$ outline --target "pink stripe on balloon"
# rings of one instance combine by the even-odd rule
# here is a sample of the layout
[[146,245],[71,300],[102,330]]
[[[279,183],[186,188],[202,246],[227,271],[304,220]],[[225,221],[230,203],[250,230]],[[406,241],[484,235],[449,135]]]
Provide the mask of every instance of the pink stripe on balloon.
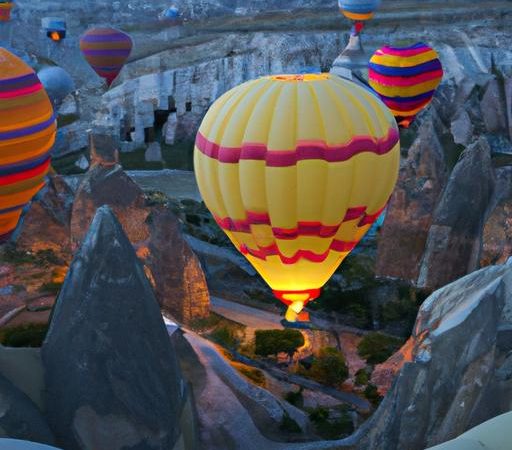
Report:
[[285,256],[279,249],[276,243],[266,247],[260,247],[257,249],[249,248],[244,244],[240,245],[239,251],[243,254],[252,256],[260,259],[265,260],[270,256],[278,256],[284,264],[295,264],[301,259],[305,259],[311,262],[320,263],[326,260],[332,250],[333,251],[344,253],[350,252],[357,244],[357,242],[347,242],[338,240],[334,240],[326,252],[319,254],[309,250],[298,250],[292,257]]
[[42,89],[42,85],[41,83],[37,83],[37,84],[27,87],[7,92],[0,92],[0,98],[14,98],[20,96],[27,95],[38,91]]
[[[335,236],[343,223],[354,220],[359,220],[357,226],[360,227],[371,224],[380,216],[384,208],[371,215],[366,214],[366,207],[354,207],[347,210],[344,218],[340,223],[333,225],[326,225],[320,222],[315,222],[299,221],[296,227],[290,228],[272,227],[272,234],[276,239],[291,240],[295,239],[301,236],[312,236],[326,238]],[[247,219],[235,219],[228,217],[222,218],[214,216],[217,223],[223,230],[233,232],[252,233],[251,225],[264,225],[271,226],[271,219],[268,213],[258,213],[250,211],[246,213]]]
[[428,52],[433,49],[427,46],[416,48],[407,49],[393,48],[385,46],[378,50],[375,54],[382,55],[388,55],[406,57],[419,55]]
[[244,143],[241,148],[221,146],[209,140],[201,133],[197,133],[196,144],[197,149],[205,155],[224,163],[238,163],[242,160],[259,160],[266,161],[266,165],[270,167],[289,167],[305,160],[322,160],[328,162],[343,162],[361,153],[367,152],[382,155],[386,154],[393,149],[399,140],[399,133],[395,127],[389,129],[387,136],[377,139],[367,136],[358,136],[352,139],[349,143],[331,146],[322,141],[299,141],[295,150],[269,150],[265,144],[259,143]]
[[432,100],[432,97],[419,101],[407,102],[399,102],[383,99],[382,100],[388,108],[392,109],[396,111],[405,112],[417,109],[426,105]]

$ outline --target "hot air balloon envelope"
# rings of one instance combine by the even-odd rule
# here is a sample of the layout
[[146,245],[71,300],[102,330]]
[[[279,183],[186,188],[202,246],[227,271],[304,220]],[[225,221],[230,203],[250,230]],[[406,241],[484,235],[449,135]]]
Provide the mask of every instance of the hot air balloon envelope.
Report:
[[87,31],[80,40],[80,46],[85,58],[98,75],[105,79],[109,87],[122,69],[131,52],[133,45],[131,38],[124,32],[111,28],[94,28]]
[[38,72],[38,76],[52,102],[56,107],[60,105],[66,96],[75,90],[75,85],[73,80],[67,71],[66,71],[60,67],[54,66],[50,67],[45,67]]
[[164,11],[161,16],[163,20],[176,20],[180,17],[180,13],[178,8],[174,6],[171,6]]
[[441,63],[435,50],[423,43],[417,43],[408,47],[396,47],[386,46],[376,51],[370,60],[369,67],[369,84],[379,95],[382,100],[390,109],[401,126],[407,127],[414,120],[415,116],[429,104],[443,76],[443,71]]
[[39,79],[32,69],[20,59],[4,49],[0,47],[0,241],[6,240],[16,228],[23,209],[44,185],[44,180],[50,165],[50,152],[55,139],[56,123],[51,103]]
[[14,5],[14,3],[10,1],[1,1],[0,4],[0,22],[3,21],[9,21],[11,17],[11,11]]
[[376,11],[380,5],[380,0],[339,0],[338,2],[340,10],[346,17],[352,20],[357,21],[365,21],[371,19]]
[[196,178],[205,203],[218,223],[236,247],[251,263],[273,290],[276,296],[290,307],[286,319],[293,321],[306,303],[317,297],[321,289],[342,261],[357,244],[381,213],[391,194],[397,178],[400,157],[398,128],[392,115],[377,97],[354,83],[328,74],[269,76],[240,85],[225,94],[213,104],[204,119],[197,135],[194,156]]
[[66,33],[67,27],[65,20],[60,18],[54,17],[42,18],[42,26],[47,36],[51,39],[56,42],[60,41],[66,37]]

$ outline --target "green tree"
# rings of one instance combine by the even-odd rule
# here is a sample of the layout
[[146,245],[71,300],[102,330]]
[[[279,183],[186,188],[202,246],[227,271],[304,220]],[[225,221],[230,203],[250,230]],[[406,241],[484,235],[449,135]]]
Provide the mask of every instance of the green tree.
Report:
[[358,354],[370,364],[378,364],[385,361],[394,353],[399,349],[402,343],[401,339],[383,334],[378,332],[373,332],[366,335],[361,341],[358,346]]
[[334,347],[325,347],[320,350],[318,356],[314,359],[311,367],[309,371],[309,376],[319,382],[331,386],[336,386],[342,383],[347,379],[349,372],[343,354]]
[[291,358],[298,348],[302,347],[305,343],[303,335],[300,331],[291,329],[286,329],[284,330],[257,330],[255,334],[255,354],[261,356],[277,355],[280,353],[286,353]]
[[355,381],[356,385],[361,386],[368,384],[369,378],[367,371],[363,368],[358,370],[355,375]]
[[369,383],[364,392],[365,397],[375,406],[379,405],[383,397],[379,394],[378,389],[375,385]]

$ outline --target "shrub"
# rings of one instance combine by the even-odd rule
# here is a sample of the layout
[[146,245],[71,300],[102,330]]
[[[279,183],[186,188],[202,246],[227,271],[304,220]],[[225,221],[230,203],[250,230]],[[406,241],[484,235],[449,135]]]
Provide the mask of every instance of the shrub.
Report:
[[284,399],[289,403],[293,405],[298,407],[302,407],[304,402],[303,393],[303,387],[300,387],[298,391],[291,391],[287,392],[284,396]]
[[55,294],[56,296],[59,292],[63,284],[62,282],[55,282],[51,281],[43,284],[39,287],[38,291],[42,293]]
[[294,419],[290,417],[288,413],[284,411],[281,421],[279,429],[282,431],[292,433],[301,433],[302,431],[301,427],[298,424]]
[[296,351],[296,350],[304,345],[304,338],[300,331],[292,329],[286,329],[284,330],[257,330],[255,334],[255,354],[261,356],[277,355],[280,353],[287,353],[291,358]]
[[247,366],[241,366],[236,368],[246,377],[257,385],[261,387],[266,387],[266,379],[264,373],[260,369],[254,368]]
[[361,341],[357,347],[357,350],[360,356],[365,359],[369,364],[379,364],[385,361],[394,353],[399,349],[402,344],[402,340],[398,338],[377,332],[373,332],[367,334]]
[[328,440],[332,440],[341,438],[350,434],[353,432],[353,426],[352,419],[346,410],[342,411],[340,417],[334,420],[330,419],[330,411],[324,407],[317,407],[309,413],[310,420],[314,423],[316,432],[321,438]]
[[330,414],[328,409],[320,406],[310,411],[309,416],[310,420],[315,423],[320,423],[318,422],[326,421],[329,417]]
[[367,371],[363,368],[363,369],[358,370],[355,375],[355,381],[356,385],[361,386],[368,384],[369,378]]
[[374,385],[369,383],[364,392],[365,397],[375,406],[378,406],[382,400],[382,396],[378,393],[378,388]]
[[198,332],[209,330],[217,326],[221,321],[221,317],[211,312],[208,317],[204,318],[200,318],[194,319],[191,323],[190,327],[195,331],[200,331]]
[[227,326],[223,326],[216,329],[210,334],[211,339],[223,346],[229,348],[235,348],[238,342],[232,330]]
[[321,383],[331,386],[336,386],[342,383],[347,379],[349,372],[343,354],[335,348],[331,347],[326,347],[321,349],[318,355],[314,360],[308,373],[310,377]]
[[26,324],[7,328],[5,328],[0,334],[0,344],[9,347],[41,347],[46,335],[48,328],[48,324]]
[[399,349],[402,343],[401,339],[390,336],[377,332],[373,332],[366,335],[361,341],[358,346],[358,354],[370,364],[378,364],[385,361],[394,353]]

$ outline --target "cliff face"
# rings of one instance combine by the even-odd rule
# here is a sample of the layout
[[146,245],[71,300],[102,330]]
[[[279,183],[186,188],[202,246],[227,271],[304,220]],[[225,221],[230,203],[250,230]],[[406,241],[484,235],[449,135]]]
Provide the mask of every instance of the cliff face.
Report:
[[510,364],[512,317],[512,265],[507,265],[489,267],[469,275],[437,291],[425,301],[419,312],[412,336],[395,357],[404,364],[393,386],[374,415],[358,434],[362,437],[357,448],[366,449],[419,450],[453,438],[470,428],[510,409],[512,404],[512,390]]

